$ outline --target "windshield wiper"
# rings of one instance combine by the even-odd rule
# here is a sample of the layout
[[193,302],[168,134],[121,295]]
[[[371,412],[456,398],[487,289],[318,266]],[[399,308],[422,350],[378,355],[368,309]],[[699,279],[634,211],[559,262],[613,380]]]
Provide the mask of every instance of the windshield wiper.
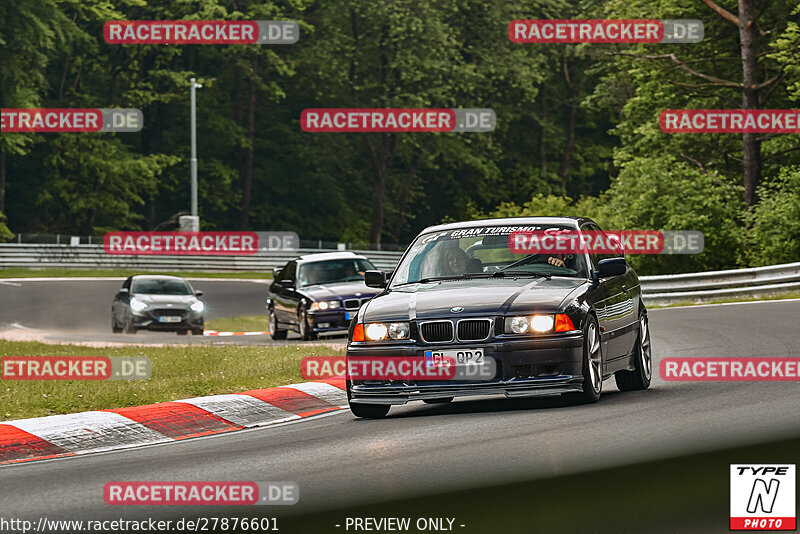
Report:
[[520,277],[524,276],[537,277],[543,277],[550,281],[552,274],[548,273],[542,273],[530,271],[515,271],[501,270],[491,274],[494,277],[504,277],[509,274],[512,277]]

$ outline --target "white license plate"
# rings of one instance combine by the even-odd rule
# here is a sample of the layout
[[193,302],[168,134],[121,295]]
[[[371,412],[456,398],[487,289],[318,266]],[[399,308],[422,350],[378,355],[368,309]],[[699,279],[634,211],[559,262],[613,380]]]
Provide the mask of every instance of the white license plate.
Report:
[[159,318],[159,322],[166,323],[176,323],[181,321],[181,317],[179,316],[160,316]]
[[463,349],[435,351],[429,350],[424,352],[426,365],[431,366],[441,365],[447,358],[451,358],[458,366],[469,365],[482,365],[484,362],[484,349]]
[[317,326],[320,328],[326,328],[330,327],[330,323],[317,323]]

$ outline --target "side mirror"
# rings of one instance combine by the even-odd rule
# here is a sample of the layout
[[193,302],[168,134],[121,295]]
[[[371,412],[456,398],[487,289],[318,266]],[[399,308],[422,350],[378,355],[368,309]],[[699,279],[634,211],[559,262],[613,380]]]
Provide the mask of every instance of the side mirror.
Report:
[[199,297],[203,295],[205,293],[201,290],[196,290],[195,292],[195,296]]
[[286,280],[280,280],[279,283],[282,287],[289,288],[294,288],[295,284],[294,280],[284,279]]
[[627,264],[625,258],[609,258],[601,260],[598,264],[599,277],[604,278],[622,275],[626,274]]
[[277,280],[280,272],[282,270],[279,268],[273,268],[272,271],[272,276],[273,280]]
[[386,276],[383,271],[375,270],[367,270],[365,273],[365,283],[368,287],[377,288],[385,288],[387,284],[386,283]]

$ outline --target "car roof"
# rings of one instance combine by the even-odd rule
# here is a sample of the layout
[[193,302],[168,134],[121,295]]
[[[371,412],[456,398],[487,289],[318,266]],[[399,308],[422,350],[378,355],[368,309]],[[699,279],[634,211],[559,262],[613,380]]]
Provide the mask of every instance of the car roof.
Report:
[[161,275],[153,274],[155,275],[144,274],[139,275],[134,275],[130,277],[133,279],[146,279],[155,280],[153,279],[162,280],[177,280],[184,281],[186,280],[182,277],[170,275]]
[[564,217],[543,216],[539,217],[516,217],[485,219],[449,223],[432,226],[425,228],[420,234],[439,231],[446,231],[473,227],[478,226],[519,226],[552,225],[562,225],[566,227],[570,227],[577,228],[585,222],[595,222],[590,219],[585,217]]
[[304,255],[297,258],[298,263],[307,263],[330,260],[343,259],[367,259],[366,257],[354,253],[350,251],[336,251],[338,252],[316,253]]

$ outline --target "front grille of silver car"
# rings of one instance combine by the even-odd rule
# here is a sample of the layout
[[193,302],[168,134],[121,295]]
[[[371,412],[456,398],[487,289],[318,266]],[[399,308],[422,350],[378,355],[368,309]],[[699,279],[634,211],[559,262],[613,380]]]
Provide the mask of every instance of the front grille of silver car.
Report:
[[489,337],[492,324],[492,320],[488,318],[483,318],[481,319],[463,319],[458,321],[457,328],[457,336],[459,341],[481,341]]
[[441,321],[432,321],[420,323],[419,327],[422,340],[429,343],[446,342],[450,342],[454,340],[454,331],[452,321],[446,320]]

